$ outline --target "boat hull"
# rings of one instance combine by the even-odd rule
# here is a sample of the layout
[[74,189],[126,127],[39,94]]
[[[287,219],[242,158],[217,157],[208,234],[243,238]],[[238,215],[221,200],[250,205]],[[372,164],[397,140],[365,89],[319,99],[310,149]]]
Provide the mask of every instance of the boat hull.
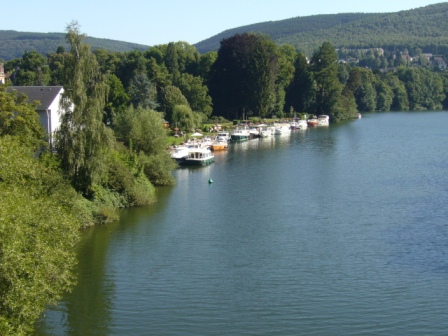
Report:
[[318,126],[318,122],[317,119],[310,119],[312,120],[308,120],[307,123],[308,127],[316,127]]
[[211,146],[211,150],[214,151],[218,151],[227,150],[228,146],[227,144],[212,144]]
[[210,164],[214,162],[214,157],[209,157],[211,158],[203,159],[190,159],[188,158],[181,162],[180,165],[187,166],[204,166]]
[[232,134],[231,137],[231,141],[239,142],[244,141],[250,140],[249,139],[249,135],[236,135]]

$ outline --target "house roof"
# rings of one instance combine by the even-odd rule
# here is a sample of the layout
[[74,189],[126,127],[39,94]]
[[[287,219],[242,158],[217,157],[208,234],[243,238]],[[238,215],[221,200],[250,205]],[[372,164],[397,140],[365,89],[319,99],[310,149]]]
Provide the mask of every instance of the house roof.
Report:
[[60,92],[63,87],[61,86],[11,86],[7,88],[8,93],[14,90],[25,94],[28,98],[28,102],[31,103],[34,101],[40,101],[41,104],[37,107],[37,110],[43,110],[48,109],[57,96]]

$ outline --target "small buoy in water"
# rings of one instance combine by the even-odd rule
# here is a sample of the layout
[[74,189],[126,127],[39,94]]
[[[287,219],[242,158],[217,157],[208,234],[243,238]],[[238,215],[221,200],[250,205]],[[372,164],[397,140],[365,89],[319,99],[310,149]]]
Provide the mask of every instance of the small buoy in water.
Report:
[[208,183],[209,181],[209,184],[213,183],[213,180],[211,179],[209,179]]

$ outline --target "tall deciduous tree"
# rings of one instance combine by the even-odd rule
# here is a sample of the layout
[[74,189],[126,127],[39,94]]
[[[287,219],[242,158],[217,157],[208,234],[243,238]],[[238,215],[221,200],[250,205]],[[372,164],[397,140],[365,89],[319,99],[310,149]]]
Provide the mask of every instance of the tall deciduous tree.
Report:
[[140,107],[135,108],[131,107],[117,117],[115,129],[119,138],[127,145],[137,152],[141,152],[145,155],[139,159],[144,166],[144,171],[149,181],[155,185],[172,184],[173,180],[171,172],[176,166],[165,149],[167,144],[166,137],[166,131],[162,125],[162,113],[148,109],[144,109]]
[[179,105],[183,105],[190,106],[187,100],[178,87],[174,86],[166,86],[162,91],[160,95],[160,104],[161,102],[160,110],[165,113],[165,117],[168,121],[172,122],[172,115],[174,106]]
[[165,64],[172,77],[172,84],[177,85],[180,75],[178,60],[178,56],[176,51],[176,47],[174,43],[170,42],[167,47],[165,55]]
[[107,82],[101,72],[95,56],[92,52],[89,45],[83,43],[84,35],[80,34],[78,22],[72,22],[67,28],[66,38],[71,47],[71,51],[64,68],[64,85],[65,91],[62,104],[64,112],[61,118],[61,127],[57,134],[57,151],[60,158],[62,167],[76,189],[85,195],[90,196],[92,185],[100,180],[104,161],[104,153],[108,148],[110,136],[103,122],[103,112],[107,95]]
[[45,132],[39,120],[39,116],[35,110],[36,106],[32,104],[27,103],[27,97],[23,94],[15,92],[6,92],[6,86],[0,85],[0,136],[10,135],[12,136],[16,136],[19,141],[23,143],[28,144],[36,148],[45,144]]
[[157,92],[156,92],[155,88],[145,73],[137,73],[130,81],[129,91],[129,95],[134,107],[138,107],[155,109],[158,105],[156,101]]
[[335,108],[337,101],[340,96],[342,90],[342,86],[338,79],[338,74],[337,55],[332,45],[328,42],[324,42],[320,48],[313,55],[311,62],[311,68],[317,88],[316,97],[316,108],[315,112],[318,114],[325,114],[330,115],[331,120],[335,121],[341,119]]
[[207,116],[210,116],[212,111],[212,102],[211,98],[208,93],[208,88],[204,85],[201,77],[194,76],[187,73],[183,73],[179,80],[179,88],[186,99],[187,99],[192,110],[195,111],[201,112]]
[[56,304],[64,291],[70,289],[75,278],[71,270],[76,261],[74,247],[78,240],[80,224],[76,219],[75,201],[78,195],[63,179],[57,172],[48,168],[32,155],[33,149],[21,144],[12,136],[0,136],[0,335],[9,336],[21,336],[30,335],[37,320],[49,304]]
[[271,111],[275,95],[275,81],[278,67],[276,51],[272,42],[261,36],[246,33],[244,34],[237,34],[229,38],[222,40],[217,59],[212,66],[210,88],[213,101],[215,114],[230,118],[244,117],[251,113],[262,116]]
[[356,101],[357,107],[359,111],[364,112],[370,112],[376,110],[376,95],[375,82],[376,80],[372,72],[366,69],[358,67],[356,67],[351,70],[348,81],[347,80],[346,88],[351,91]]
[[14,81],[14,85],[23,86],[38,86],[47,85],[50,81],[50,72],[45,60],[42,55],[35,51],[24,52],[22,59],[20,61],[18,66],[19,68],[15,77]]
[[124,111],[129,105],[130,99],[124,88],[122,83],[117,76],[111,73],[108,77],[108,86],[109,86],[107,102],[105,106],[105,110],[103,119],[106,125],[113,125],[115,116],[120,113]]
[[273,109],[273,113],[278,117],[282,116],[285,108],[286,96],[286,89],[290,84],[294,76],[295,72],[294,64],[296,56],[295,48],[288,44],[285,44],[280,47],[277,52],[278,56],[278,75],[276,76],[275,87],[275,103]]
[[296,58],[294,65],[295,68],[294,77],[290,85],[287,90],[286,103],[287,108],[292,106],[295,111],[302,112],[311,112],[315,103],[315,85],[312,74],[305,55],[303,53],[299,53]]
[[179,129],[184,131],[189,132],[197,128],[199,125],[200,120],[196,117],[194,113],[189,106],[183,105],[176,105],[173,109],[173,117],[172,115],[173,122]]

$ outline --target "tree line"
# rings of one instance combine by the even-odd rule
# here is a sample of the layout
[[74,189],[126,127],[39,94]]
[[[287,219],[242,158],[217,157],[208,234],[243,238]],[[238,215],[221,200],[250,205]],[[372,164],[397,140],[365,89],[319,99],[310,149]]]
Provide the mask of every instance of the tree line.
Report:
[[[64,88],[63,104],[66,112],[62,116],[61,126],[55,135],[56,141],[55,152],[49,150],[45,132],[40,123],[36,109],[38,102],[28,103],[27,97],[15,91],[7,91],[7,85],[0,85],[0,335],[27,335],[32,333],[34,324],[49,304],[56,304],[63,292],[71,289],[76,279],[72,271],[76,261],[75,247],[80,237],[80,228],[117,219],[119,208],[149,204],[155,202],[155,186],[175,183],[170,172],[176,167],[166,150],[166,133],[162,121],[163,116],[144,104],[122,105],[122,114],[115,117],[113,128],[105,112],[114,77],[101,71],[97,58],[88,45],[84,43],[77,24],[73,23],[67,29],[67,41],[71,47],[69,52],[63,54],[63,66],[56,71],[58,79]],[[24,71],[17,74],[17,78],[27,84],[43,84],[53,76],[37,54],[27,53],[20,65],[25,64]],[[36,69],[35,64],[43,65]]]
[[[112,52],[101,49],[93,52],[99,64],[101,73],[107,76],[108,93],[103,120],[108,125],[114,125],[114,121],[129,105],[147,107],[163,113],[165,120],[182,128],[195,128],[208,118],[221,116],[230,119],[240,119],[248,117],[285,117],[294,113],[329,114],[334,121],[350,118],[357,112],[399,110],[441,109],[446,107],[446,73],[429,66],[424,57],[412,64],[402,56],[409,55],[422,55],[422,49],[417,47],[408,52],[379,54],[372,50],[362,53],[347,49],[336,50],[329,42],[325,42],[315,50],[310,58],[289,44],[278,45],[265,35],[243,33],[223,39],[219,50],[201,54],[194,47],[183,41],[150,47],[147,51]],[[44,57],[33,51],[24,53],[22,58],[9,61],[5,65],[6,70],[13,73],[14,85],[63,85],[62,74],[68,54],[61,46],[57,51]],[[363,56],[359,64],[338,63],[339,58],[348,56]]]
[[351,118],[358,112],[371,111],[440,109],[446,106],[448,82],[445,72],[435,72],[425,68],[402,65],[383,71],[375,71],[338,62],[337,52],[330,43],[324,42],[309,59],[290,45],[277,46],[269,37],[255,34],[238,34],[222,40],[219,50],[201,55],[194,47],[184,42],[171,43],[152,47],[145,51],[119,52],[94,50],[85,41],[76,21],[67,27],[66,39],[71,50],[61,47],[45,57],[33,51],[24,53],[23,57],[4,63],[14,85],[63,85],[65,90],[63,99],[65,111],[56,138],[55,152],[47,150],[44,132],[33,104],[29,104],[24,96],[7,90],[7,85],[0,86],[0,270],[0,335],[25,335],[31,331],[34,323],[48,303],[56,303],[63,291],[70,288],[74,280],[71,270],[75,262],[74,251],[80,228],[117,218],[119,208],[155,202],[155,186],[173,184],[172,170],[177,167],[166,152],[167,133],[163,125],[165,119],[174,127],[190,132],[207,120],[217,117],[232,119],[283,117],[306,114],[328,114],[333,122]]

